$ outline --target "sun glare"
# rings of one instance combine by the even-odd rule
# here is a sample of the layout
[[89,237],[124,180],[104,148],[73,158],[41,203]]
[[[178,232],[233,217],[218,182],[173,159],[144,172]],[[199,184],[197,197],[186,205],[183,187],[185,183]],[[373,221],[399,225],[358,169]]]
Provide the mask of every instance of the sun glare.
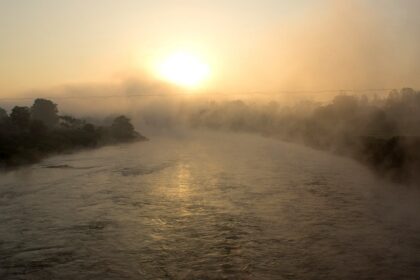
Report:
[[179,52],[169,56],[161,62],[158,66],[158,75],[163,79],[180,86],[191,88],[195,88],[199,86],[208,78],[210,70],[209,65],[207,64],[197,56],[190,53],[184,52]]

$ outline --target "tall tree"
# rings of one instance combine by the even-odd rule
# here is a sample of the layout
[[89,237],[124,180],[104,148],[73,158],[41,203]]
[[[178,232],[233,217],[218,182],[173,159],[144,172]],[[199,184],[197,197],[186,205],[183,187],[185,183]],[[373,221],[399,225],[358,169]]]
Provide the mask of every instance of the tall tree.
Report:
[[12,110],[10,116],[11,121],[19,127],[22,128],[26,128],[29,126],[30,120],[30,111],[28,107],[15,106]]
[[122,140],[134,138],[136,134],[135,133],[134,126],[131,124],[130,119],[122,115],[123,116],[116,117],[113,122],[111,126],[111,132],[114,138],[117,139],[122,139]]
[[32,119],[41,121],[42,122],[48,127],[53,127],[57,125],[59,121],[59,119],[57,106],[58,105],[49,100],[39,98],[34,101],[34,103],[31,108],[31,113]]
[[4,109],[0,107],[0,121],[1,121],[8,118],[8,116],[6,110],[4,110]]

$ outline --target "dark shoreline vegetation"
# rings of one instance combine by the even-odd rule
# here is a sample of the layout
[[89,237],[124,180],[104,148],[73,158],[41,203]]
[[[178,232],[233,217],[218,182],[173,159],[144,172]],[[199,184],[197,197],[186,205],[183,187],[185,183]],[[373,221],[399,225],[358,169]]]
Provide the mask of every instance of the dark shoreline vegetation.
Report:
[[123,115],[114,118],[110,124],[102,126],[98,126],[81,119],[66,115],[59,115],[57,107],[52,101],[45,99],[36,99],[31,107],[25,107],[15,106],[8,115],[4,109],[0,108],[0,168],[5,169],[16,167],[21,165],[34,163],[49,155],[89,148],[94,148],[106,145],[143,140],[148,139],[136,131],[131,123],[130,119]]
[[354,158],[369,167],[380,177],[404,184],[415,185],[420,182],[420,93],[410,88],[405,88],[399,91],[395,90],[385,97],[373,97],[349,95],[344,94],[336,96],[329,105],[307,101],[299,103],[295,106],[285,107],[276,102],[261,104],[249,104],[241,100],[222,102],[209,102],[189,113],[187,122],[194,127],[201,127],[216,129],[257,133],[287,141],[301,143],[310,147]]
[[[193,128],[197,128],[254,133],[287,141],[300,143],[313,148],[351,157],[366,165],[380,177],[404,184],[415,185],[420,183],[420,92],[407,88],[398,91],[394,90],[384,97],[372,96],[361,96],[342,94],[337,96],[326,104],[309,101],[301,101],[292,106],[286,106],[279,102],[271,101],[239,100],[195,101],[181,102],[179,108],[168,108],[165,100],[161,108],[155,103],[147,103],[138,115],[139,120],[145,125],[161,129],[167,129],[183,124]],[[104,145],[147,139],[135,131],[129,119],[122,115],[104,125],[95,125],[86,121],[69,116],[58,116],[57,105],[46,99],[37,99],[31,108],[15,106],[9,114],[0,108],[0,167],[7,168],[35,162],[48,155],[74,151],[79,149],[100,147]]]

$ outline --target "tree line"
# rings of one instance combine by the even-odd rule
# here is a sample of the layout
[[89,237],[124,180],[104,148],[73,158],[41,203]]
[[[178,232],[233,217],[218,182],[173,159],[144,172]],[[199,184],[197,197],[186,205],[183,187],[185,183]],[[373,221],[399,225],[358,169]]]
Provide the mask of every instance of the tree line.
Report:
[[194,127],[202,127],[225,130],[251,132],[279,138],[288,141],[299,142],[315,148],[353,157],[369,166],[379,175],[399,182],[420,183],[420,92],[409,88],[391,91],[386,97],[370,96],[359,96],[343,94],[337,96],[328,103],[320,103],[309,101],[302,101],[293,106],[285,106],[273,101],[262,103],[251,103],[240,100],[214,102],[210,102],[186,109],[187,122]]
[[6,110],[0,108],[0,167],[6,167],[35,162],[45,156],[51,154],[71,150],[83,148],[91,148],[113,143],[126,142],[138,140],[145,140],[146,138],[136,131],[129,118],[123,115],[114,118],[111,124],[107,126],[98,126],[81,119],[76,118],[68,115],[60,115],[58,109],[57,105],[50,100],[40,98],[36,99],[31,107],[21,106],[15,106],[8,115]]

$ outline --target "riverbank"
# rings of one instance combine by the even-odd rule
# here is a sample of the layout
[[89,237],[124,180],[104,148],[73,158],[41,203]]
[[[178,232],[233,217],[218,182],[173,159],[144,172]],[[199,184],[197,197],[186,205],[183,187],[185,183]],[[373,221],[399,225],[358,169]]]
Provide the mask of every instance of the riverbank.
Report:
[[388,139],[384,139],[372,137],[364,137],[361,142],[363,143],[362,147],[356,154],[355,158],[367,165],[377,174],[397,182],[408,184],[418,182],[420,182],[420,175],[418,171],[420,170],[420,137],[407,137],[397,136]]
[[82,145],[68,146],[64,147],[62,146],[54,149],[40,150],[34,149],[30,147],[24,147],[17,153],[10,156],[6,158],[0,158],[0,171],[9,171],[19,167],[34,164],[39,162],[49,157],[64,154],[70,154],[88,150],[97,149],[107,146],[144,141],[149,141],[149,139],[141,135],[137,137],[129,140],[124,140],[105,142],[107,141],[101,141],[92,145]]
[[206,128],[216,130],[257,133],[264,136],[277,138],[283,141],[299,143],[315,149],[326,151],[356,159],[374,171],[377,176],[406,184],[414,185],[419,184],[420,180],[418,173],[420,169],[420,136],[418,129],[420,122],[420,93],[410,88],[404,88],[398,91],[394,90],[384,97],[350,95],[342,94],[335,97],[327,103],[320,103],[312,101],[303,101],[287,106],[277,101],[262,101],[232,100],[202,103],[186,111],[188,124],[194,128]]
[[16,167],[22,165],[34,163],[48,156],[55,154],[66,153],[83,149],[90,149],[113,144],[147,140],[147,138],[135,130],[130,119],[123,115],[115,117],[111,122],[98,125],[66,115],[58,115],[57,105],[48,100],[42,99],[37,99],[32,107],[23,107],[15,106],[8,115],[5,110],[0,117],[0,168],[5,169]]

